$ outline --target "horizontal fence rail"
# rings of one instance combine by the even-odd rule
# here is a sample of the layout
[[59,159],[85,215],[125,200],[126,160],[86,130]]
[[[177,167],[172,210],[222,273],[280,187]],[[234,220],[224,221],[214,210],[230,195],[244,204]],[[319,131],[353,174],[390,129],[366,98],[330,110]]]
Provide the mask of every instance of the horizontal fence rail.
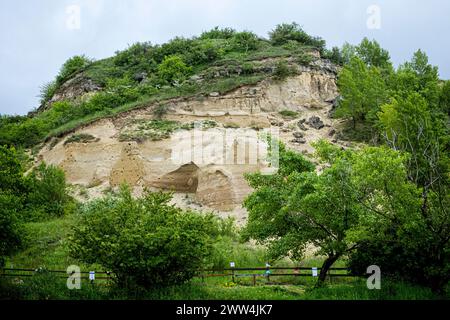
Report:
[[[273,284],[269,278],[280,277],[318,277],[322,268],[318,267],[271,267],[236,267],[201,269],[198,270],[194,277],[203,279],[217,277],[229,277],[235,283],[236,279],[247,278],[252,278],[253,285],[256,285],[257,279],[267,279],[266,284]],[[42,268],[1,268],[0,277],[31,277],[38,273],[43,272],[54,273],[59,274],[58,278],[67,278],[76,272],[69,273],[65,270],[49,270]],[[80,271],[80,279],[92,281],[91,283],[98,280],[113,280],[115,274],[109,271]],[[336,267],[328,269],[327,276],[328,279],[340,277],[355,278],[360,276],[349,274],[349,268],[341,267]],[[89,276],[91,272],[94,272],[95,276],[94,281]]]

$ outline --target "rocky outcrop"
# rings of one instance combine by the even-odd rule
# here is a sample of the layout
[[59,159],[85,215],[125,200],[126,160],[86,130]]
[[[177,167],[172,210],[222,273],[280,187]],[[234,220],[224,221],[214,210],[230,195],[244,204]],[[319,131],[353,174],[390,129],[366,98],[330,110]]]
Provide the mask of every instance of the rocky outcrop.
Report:
[[[39,158],[51,164],[59,165],[66,173],[68,182],[88,188],[91,196],[101,195],[101,191],[125,182],[139,191],[144,188],[170,190],[181,196],[175,196],[176,205],[188,207],[193,203],[217,212],[235,215],[240,222],[244,221],[245,214],[240,205],[251,190],[244,178],[244,173],[268,170],[267,146],[261,137],[263,131],[268,130],[292,148],[304,153],[312,152],[311,142],[322,138],[331,139],[327,130],[308,130],[301,126],[321,124],[333,127],[333,121],[327,115],[337,94],[335,74],[330,71],[313,68],[280,82],[265,80],[256,85],[242,87],[223,95],[218,94],[197,99],[174,99],[165,103],[169,106],[165,119],[187,124],[194,121],[213,120],[217,123],[216,127],[199,130],[184,130],[174,133],[168,138],[160,140],[124,141],[119,140],[121,133],[133,128],[135,121],[150,121],[153,117],[154,105],[136,109],[109,119],[103,119],[76,130],[73,134],[89,134],[96,138],[91,141],[63,144],[70,135],[61,138],[58,143],[49,143],[40,151]],[[299,116],[284,120],[279,112],[285,110],[295,111]],[[317,116],[320,121],[310,120]]]
[[52,104],[58,101],[67,100],[72,100],[81,99],[87,95],[100,90],[103,89],[91,79],[87,77],[82,73],[79,73],[72,78],[63,83],[58,89],[51,99],[43,105],[40,106],[37,110],[37,112],[41,112],[51,108]]

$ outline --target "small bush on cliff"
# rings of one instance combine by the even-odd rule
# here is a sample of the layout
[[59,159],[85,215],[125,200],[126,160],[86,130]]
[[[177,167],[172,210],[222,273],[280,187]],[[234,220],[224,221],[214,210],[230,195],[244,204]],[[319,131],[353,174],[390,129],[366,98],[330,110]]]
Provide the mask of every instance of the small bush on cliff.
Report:
[[57,85],[60,85],[69,78],[76,73],[82,70],[92,63],[92,60],[83,55],[79,56],[75,56],[69,59],[65,62],[61,68],[56,80]]
[[186,78],[190,73],[192,69],[191,67],[187,66],[179,56],[166,56],[163,61],[158,67],[158,74],[161,80],[165,81],[167,83],[172,84],[175,82],[181,82],[186,79]]
[[128,187],[122,186],[118,196],[109,196],[89,203],[84,209],[79,222],[74,228],[70,243],[70,251],[72,256],[88,263],[97,263],[114,272],[118,286],[127,287],[137,285],[142,287],[163,286],[181,283],[190,279],[194,276],[196,269],[203,265],[206,257],[210,255],[212,248],[212,235],[217,234],[217,226],[212,215],[203,215],[193,212],[186,212],[168,204],[171,198],[170,194],[160,193],[148,193],[142,198],[134,199]]
[[280,80],[282,80],[288,77],[293,74],[293,71],[285,60],[280,60],[275,66],[274,75],[275,79]]

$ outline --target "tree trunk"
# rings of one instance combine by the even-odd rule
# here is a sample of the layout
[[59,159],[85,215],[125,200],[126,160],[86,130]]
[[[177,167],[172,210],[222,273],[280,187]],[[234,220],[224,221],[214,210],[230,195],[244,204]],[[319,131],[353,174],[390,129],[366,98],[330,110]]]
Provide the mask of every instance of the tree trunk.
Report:
[[335,255],[331,255],[327,257],[322,266],[319,274],[318,281],[316,286],[318,287],[322,286],[326,278],[327,273],[330,268],[336,261],[340,256],[341,255],[337,254]]

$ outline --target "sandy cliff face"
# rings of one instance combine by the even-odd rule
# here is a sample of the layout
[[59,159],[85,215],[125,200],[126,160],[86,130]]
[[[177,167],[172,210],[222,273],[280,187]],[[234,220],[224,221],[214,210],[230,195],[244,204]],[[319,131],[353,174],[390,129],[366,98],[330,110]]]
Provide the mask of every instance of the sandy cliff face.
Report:
[[[265,80],[254,86],[242,87],[222,96],[215,94],[206,97],[189,100],[174,100],[168,103],[169,111],[165,118],[184,124],[213,119],[217,124],[214,128],[181,130],[162,140],[122,141],[121,134],[133,129],[137,121],[141,123],[153,119],[153,105],[126,113],[112,119],[104,119],[77,130],[74,134],[84,133],[94,136],[96,140],[86,143],[64,143],[69,136],[61,138],[58,143],[48,143],[40,152],[39,159],[64,168],[69,183],[86,187],[90,196],[101,196],[101,191],[125,182],[134,187],[138,194],[145,188],[171,190],[175,192],[174,202],[181,206],[215,210],[221,215],[235,215],[240,223],[245,220],[245,212],[241,207],[242,201],[251,190],[243,177],[244,173],[267,169],[269,165],[265,156],[266,146],[262,141],[261,134],[265,129],[277,134],[290,147],[304,153],[312,152],[311,142],[321,138],[332,140],[332,128],[335,123],[327,116],[337,95],[334,73],[321,70],[309,70],[280,82]],[[279,112],[284,110],[296,111],[299,115],[294,118],[284,118]],[[312,116],[320,117],[320,122],[309,121]]]

